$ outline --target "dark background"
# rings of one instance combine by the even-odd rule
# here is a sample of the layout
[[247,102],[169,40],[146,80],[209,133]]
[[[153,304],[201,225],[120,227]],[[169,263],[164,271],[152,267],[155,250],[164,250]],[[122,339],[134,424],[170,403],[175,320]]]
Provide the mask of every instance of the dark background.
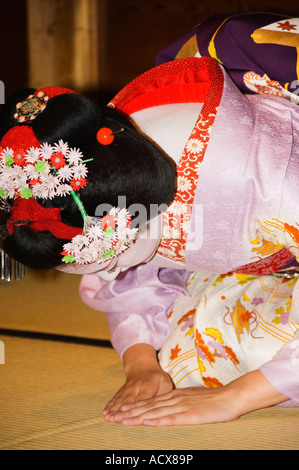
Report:
[[[105,28],[101,33],[101,53],[106,59],[102,60],[98,90],[108,98],[136,76],[153,66],[156,53],[185,33],[194,26],[213,14],[221,12],[234,13],[260,11],[280,13],[295,17],[299,16],[299,1],[291,0],[284,2],[273,0],[212,0],[208,1],[182,0],[157,1],[135,0],[97,0],[98,4],[99,28]],[[28,4],[26,0],[0,0],[1,9],[0,16],[0,79],[4,82],[6,99],[16,89],[31,85],[28,74]],[[62,23],[57,26],[60,30],[68,27],[68,13],[71,3],[75,5],[77,0],[47,0],[57,4],[59,19]],[[62,87],[61,78],[58,72],[57,84]],[[39,67],[39,57],[35,61],[35,67]],[[41,50],[40,54],[47,54],[47,50]],[[49,34],[46,29],[43,34]]]

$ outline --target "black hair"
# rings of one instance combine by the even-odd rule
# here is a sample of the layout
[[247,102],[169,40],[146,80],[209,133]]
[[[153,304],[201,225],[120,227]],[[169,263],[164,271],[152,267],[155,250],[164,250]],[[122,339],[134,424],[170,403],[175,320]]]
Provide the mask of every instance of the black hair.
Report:
[[[39,142],[53,144],[61,139],[69,144],[69,147],[80,149],[86,159],[93,159],[86,163],[88,170],[86,187],[80,190],[80,197],[88,215],[94,215],[98,205],[103,204],[118,206],[120,195],[125,197],[127,207],[133,204],[141,204],[146,208],[147,218],[154,215],[150,209],[151,205],[171,204],[175,191],[175,166],[159,147],[137,130],[125,115],[108,106],[101,109],[87,97],[76,93],[69,93],[56,96],[49,100],[46,109],[37,116],[30,125]],[[70,241],[57,238],[48,231],[36,232],[27,225],[17,226],[12,235],[7,236],[3,243],[4,251],[21,263],[30,267],[40,269],[49,269],[61,265],[63,245]],[[62,222],[75,227],[83,227],[83,220],[79,210],[72,197],[68,196],[37,201],[45,207],[60,207]],[[16,123],[14,116],[17,102],[25,100],[35,89],[24,89],[13,95],[4,106],[0,115],[0,140]],[[108,127],[114,132],[118,132],[110,145],[106,146],[99,143],[96,138],[97,131],[103,126]]]

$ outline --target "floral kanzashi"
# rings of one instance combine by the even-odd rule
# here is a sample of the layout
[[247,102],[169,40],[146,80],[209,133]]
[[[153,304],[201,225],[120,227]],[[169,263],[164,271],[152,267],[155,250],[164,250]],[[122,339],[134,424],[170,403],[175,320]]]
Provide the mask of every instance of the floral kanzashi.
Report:
[[32,147],[24,153],[16,152],[8,148],[2,150],[0,156],[0,186],[2,198],[13,198],[20,197],[25,198],[32,197],[46,199],[51,199],[56,196],[63,196],[73,191],[77,191],[86,186],[86,181],[87,169],[84,163],[82,154],[79,150],[70,148],[67,143],[60,140],[55,145],[43,144],[39,147]]
[[53,167],[57,169],[63,167],[65,164],[66,163],[64,154],[61,152],[57,152],[53,153],[50,159],[50,163],[51,163]]
[[81,177],[82,178],[73,178],[70,182],[70,184],[73,190],[76,191],[80,189],[85,187],[87,184],[87,180],[85,178]]
[[83,264],[102,261],[115,257],[127,249],[136,237],[138,229],[131,227],[131,215],[126,209],[112,208],[106,217],[92,217],[88,215],[78,194],[79,190],[87,185],[87,169],[85,162],[90,160],[83,160],[83,155],[79,149],[69,147],[68,143],[61,140],[53,145],[46,143],[42,144],[38,147],[33,147],[21,153],[15,152],[9,148],[0,148],[0,197],[4,199],[28,199],[32,198],[51,199],[57,196],[65,196],[70,194],[79,208],[84,221],[82,234],[72,238],[71,242],[63,245],[62,259],[63,263],[74,263]]
[[71,263],[84,264],[94,262],[101,262],[106,259],[115,257],[125,251],[136,237],[138,229],[130,227],[131,216],[126,209],[112,208],[107,216],[100,218],[88,216],[84,218],[84,223],[83,234],[73,238],[71,242],[64,245],[62,262],[66,263]]
[[108,230],[106,229],[110,228],[114,229],[116,225],[117,220],[116,219],[114,215],[107,215],[103,217],[101,222],[103,229],[104,230]]

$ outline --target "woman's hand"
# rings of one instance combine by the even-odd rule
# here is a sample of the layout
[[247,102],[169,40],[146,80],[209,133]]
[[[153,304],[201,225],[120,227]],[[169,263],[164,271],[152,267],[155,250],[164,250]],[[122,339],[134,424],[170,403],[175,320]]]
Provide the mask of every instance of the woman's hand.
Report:
[[150,426],[164,426],[202,424],[227,421],[231,421],[238,418],[238,414],[234,409],[232,401],[234,397],[229,397],[222,388],[208,389],[200,387],[191,387],[187,388],[173,390],[166,394],[162,395],[135,403],[123,405],[120,410],[114,416],[115,421],[120,422],[125,425],[138,425],[142,424]]
[[119,412],[121,407],[126,404],[131,404],[141,400],[145,400],[168,392],[173,389],[173,384],[168,374],[161,369],[157,360],[156,352],[151,346],[144,344],[138,344],[127,350],[124,355],[124,368],[127,379],[126,382],[106,406],[103,413],[105,421],[116,422],[115,415]]
[[177,389],[151,399],[124,405],[114,416],[114,420],[126,425],[137,425],[142,424],[150,426],[164,426],[202,424],[232,421],[237,419],[245,413],[286,401],[288,398],[278,392],[264,377],[259,371],[253,371],[223,387],[211,389],[199,387],[191,387],[183,389]]

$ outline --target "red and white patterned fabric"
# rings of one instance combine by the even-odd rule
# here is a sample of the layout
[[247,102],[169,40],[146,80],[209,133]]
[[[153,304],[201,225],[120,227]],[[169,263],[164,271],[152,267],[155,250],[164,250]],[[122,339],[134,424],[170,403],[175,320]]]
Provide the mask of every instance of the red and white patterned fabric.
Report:
[[222,94],[224,77],[221,68],[211,58],[203,58],[199,60],[189,59],[172,62],[150,70],[129,84],[108,104],[129,115],[145,108],[165,104],[193,102],[204,102],[201,112],[186,144],[181,158],[177,167],[177,189],[175,197],[172,203],[163,215],[163,235],[157,253],[171,260],[185,263],[185,253],[194,198],[201,166],[208,144],[210,135]]

